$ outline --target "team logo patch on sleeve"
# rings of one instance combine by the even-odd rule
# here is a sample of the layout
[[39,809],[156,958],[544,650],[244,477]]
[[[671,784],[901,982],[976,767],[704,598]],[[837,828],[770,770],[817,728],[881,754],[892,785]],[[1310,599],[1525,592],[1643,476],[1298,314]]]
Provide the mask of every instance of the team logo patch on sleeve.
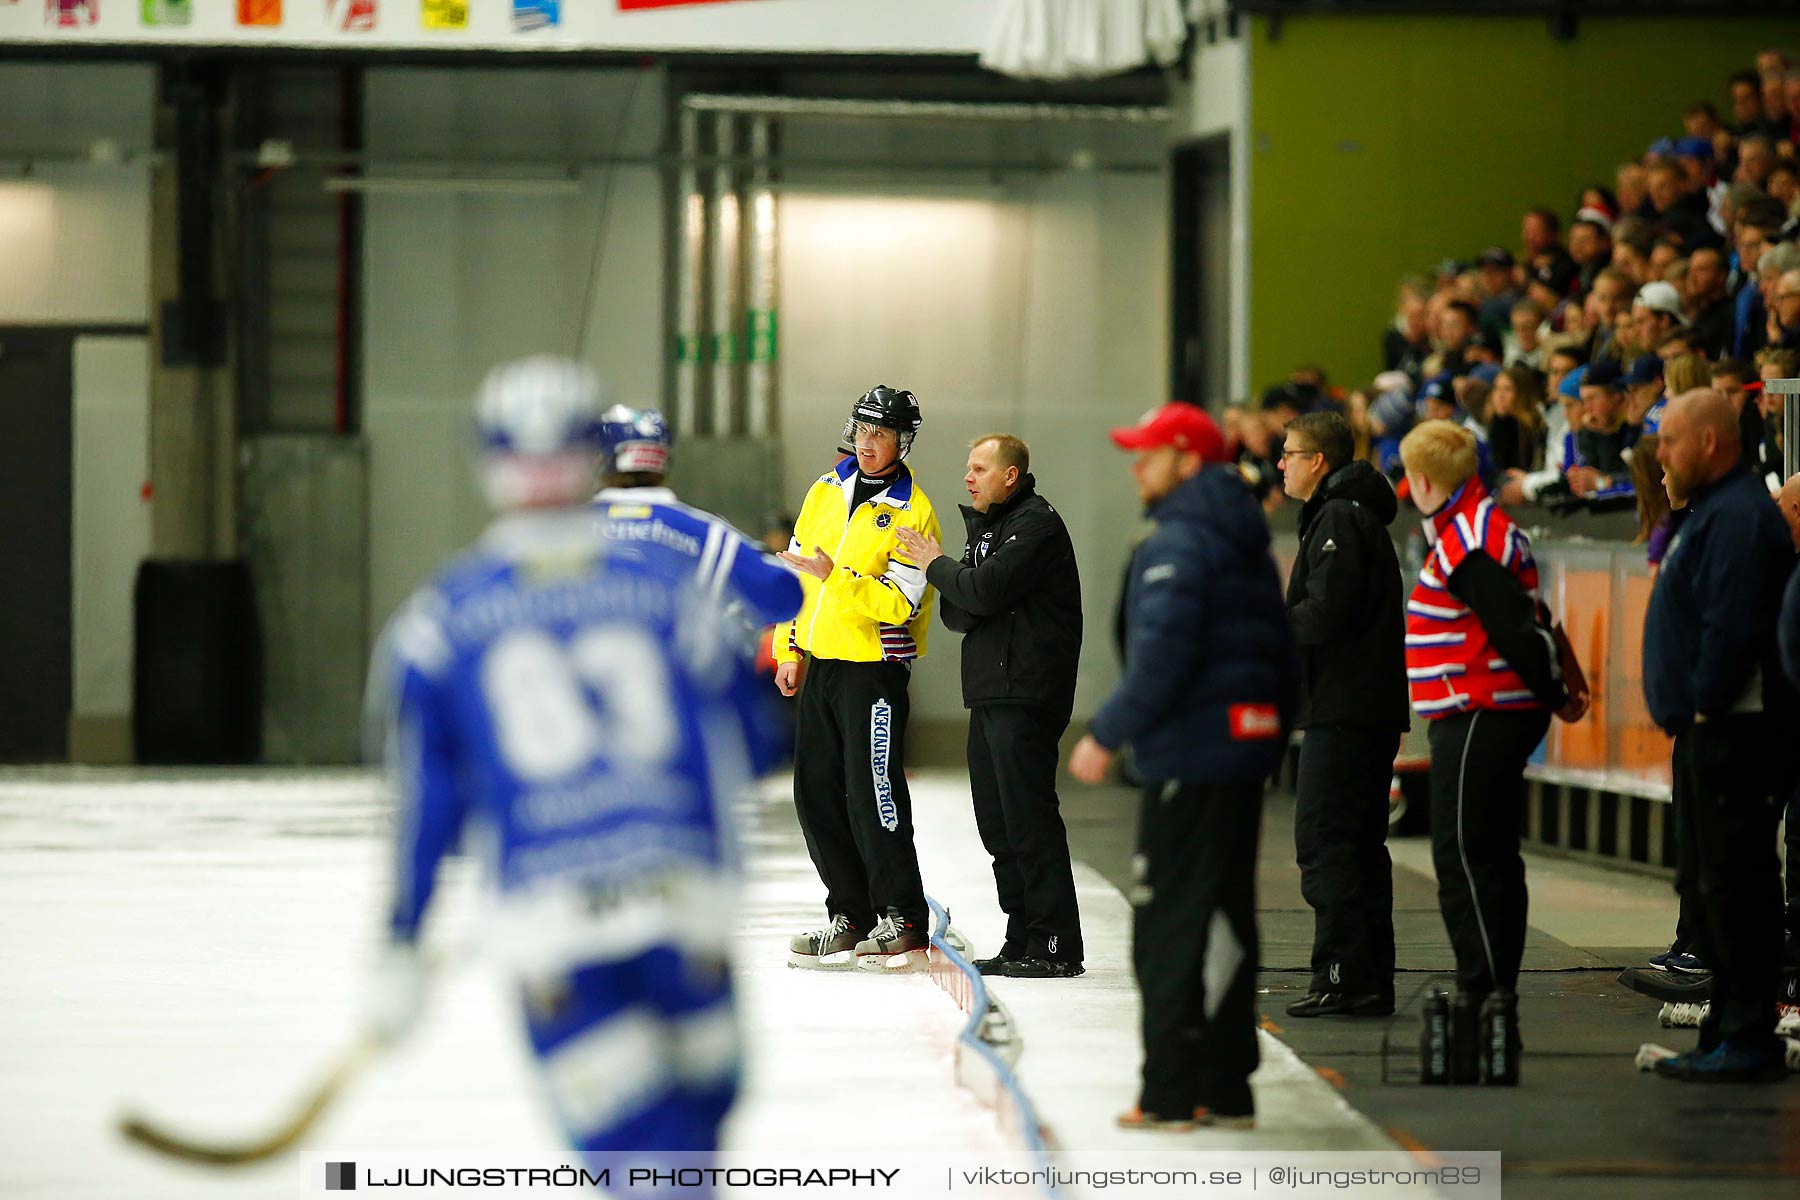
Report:
[[1228,713],[1231,739],[1236,741],[1273,739],[1279,737],[1281,732],[1280,715],[1275,705],[1263,703],[1244,703],[1230,706]]

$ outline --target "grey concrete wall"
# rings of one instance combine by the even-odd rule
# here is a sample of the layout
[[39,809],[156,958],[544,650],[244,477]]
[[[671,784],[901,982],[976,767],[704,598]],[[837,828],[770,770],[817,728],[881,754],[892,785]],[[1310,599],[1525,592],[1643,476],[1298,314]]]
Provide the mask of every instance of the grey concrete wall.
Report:
[[360,440],[326,435],[279,434],[247,438],[243,450],[240,486],[242,550],[253,572],[264,645],[265,692],[263,738],[265,762],[280,764],[342,764],[360,760],[362,694],[367,655],[367,455]]

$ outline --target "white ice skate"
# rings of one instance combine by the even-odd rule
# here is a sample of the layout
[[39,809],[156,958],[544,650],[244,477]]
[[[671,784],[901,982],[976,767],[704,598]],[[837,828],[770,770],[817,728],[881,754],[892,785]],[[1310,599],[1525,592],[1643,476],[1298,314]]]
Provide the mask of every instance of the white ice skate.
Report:
[[1666,1028],[1697,1028],[1709,1012],[1710,1002],[1701,1004],[1691,1003],[1664,1003],[1659,1013],[1659,1023]]

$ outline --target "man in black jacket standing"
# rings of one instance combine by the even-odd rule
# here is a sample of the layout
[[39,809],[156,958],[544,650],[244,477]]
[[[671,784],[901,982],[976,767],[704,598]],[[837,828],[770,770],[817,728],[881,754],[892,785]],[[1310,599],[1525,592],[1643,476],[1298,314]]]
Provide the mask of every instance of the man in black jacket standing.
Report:
[[1399,739],[1409,722],[1400,567],[1386,527],[1397,515],[1398,501],[1388,481],[1368,463],[1353,459],[1353,434],[1342,415],[1322,411],[1288,423],[1281,460],[1286,494],[1302,502],[1299,551],[1287,587],[1286,606],[1301,653],[1303,686],[1298,725],[1303,731],[1296,792],[1295,842],[1303,896],[1316,914],[1308,993],[1285,1009],[1291,1017],[1387,1015],[1394,1008],[1394,947],[1391,861],[1385,845],[1389,784]]
[[940,544],[909,529],[896,529],[902,548],[926,569],[927,580],[939,589],[944,625],[962,634],[963,701],[971,712],[967,756],[977,825],[992,858],[1000,906],[1007,916],[1006,938],[995,956],[975,962],[983,974],[1030,978],[1067,977],[1082,975],[1084,950],[1066,833],[1055,785],[1059,737],[1070,719],[1082,630],[1079,578],[1072,543],[1059,513],[1036,492],[1026,444],[1011,434],[988,434],[972,442],[964,481],[972,502],[962,507],[968,535],[961,562],[942,554]]
[[1738,421],[1726,397],[1704,388],[1674,398],[1665,413],[1657,453],[1671,488],[1689,496],[1690,515],[1672,542],[1651,595],[1644,628],[1643,679],[1649,715],[1673,738],[1673,784],[1677,797],[1678,881],[1696,914],[1695,951],[1714,969],[1711,1004],[1695,1051],[1656,1063],[1656,1073],[1683,1081],[1772,1082],[1786,1077],[1783,1042],[1774,1032],[1781,957],[1781,885],[1775,845],[1782,804],[1794,782],[1794,756],[1781,748],[1794,727],[1794,695],[1779,664],[1777,622],[1783,588],[1794,561],[1790,534],[1761,481],[1739,464]]

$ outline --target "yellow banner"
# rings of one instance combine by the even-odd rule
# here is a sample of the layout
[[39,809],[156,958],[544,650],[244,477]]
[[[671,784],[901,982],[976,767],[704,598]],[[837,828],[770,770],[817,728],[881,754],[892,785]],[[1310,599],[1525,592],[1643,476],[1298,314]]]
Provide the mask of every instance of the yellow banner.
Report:
[[462,30],[468,27],[468,0],[422,0],[422,25],[425,30]]

